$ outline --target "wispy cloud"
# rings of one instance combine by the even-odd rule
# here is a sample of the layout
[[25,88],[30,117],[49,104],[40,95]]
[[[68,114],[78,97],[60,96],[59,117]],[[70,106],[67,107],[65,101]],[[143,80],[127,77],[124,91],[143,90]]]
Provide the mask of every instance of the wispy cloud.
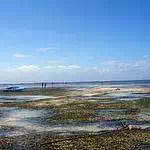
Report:
[[48,65],[43,67],[46,69],[59,69],[63,71],[72,70],[77,69],[81,69],[81,66],[75,65]]
[[108,60],[106,61],[93,66],[82,65],[76,64],[68,64],[64,62],[58,61],[50,61],[46,64],[40,65],[33,64],[29,65],[14,66],[6,68],[0,72],[0,76],[7,76],[8,80],[10,78],[14,80],[19,81],[21,80],[24,81],[28,79],[31,81],[39,80],[56,81],[64,80],[69,81],[69,80],[73,81],[86,80],[84,81],[91,80],[115,80],[136,79],[144,79],[149,78],[150,74],[150,57],[141,57],[141,59],[134,61],[130,61],[112,60]]
[[52,51],[56,51],[57,48],[53,47],[47,47],[43,48],[37,48],[36,51],[43,52]]
[[31,55],[21,54],[14,54],[13,56],[17,58],[24,58],[31,57]]
[[10,72],[33,72],[41,70],[39,69],[41,68],[36,65],[21,65],[23,66],[13,67],[9,67],[6,69],[5,70],[5,71]]

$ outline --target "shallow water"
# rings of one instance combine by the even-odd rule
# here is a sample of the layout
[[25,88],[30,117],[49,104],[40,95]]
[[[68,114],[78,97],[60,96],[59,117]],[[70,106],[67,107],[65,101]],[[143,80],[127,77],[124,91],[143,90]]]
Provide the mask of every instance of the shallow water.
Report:
[[44,126],[46,127],[44,123],[44,119],[51,116],[55,114],[54,110],[45,110],[43,109],[39,110],[19,109],[15,107],[11,108],[3,107],[0,110],[0,127],[14,127],[17,129],[15,130],[8,130],[2,131],[0,129],[0,135],[12,135],[16,134],[17,135],[23,133],[21,134],[26,134],[34,131],[38,131],[38,127],[43,126],[44,128]]
[[105,98],[112,98],[118,100],[134,100],[142,98],[149,98],[150,96],[150,94],[138,94],[130,92],[131,91],[125,92],[120,91],[116,92],[112,92],[108,93],[103,96]]
[[[84,122],[80,121],[68,121],[61,123],[56,122],[58,121],[47,122],[47,119],[51,116],[55,115],[55,111],[53,109],[47,110],[43,109],[39,110],[25,109],[19,109],[15,107],[11,108],[4,107],[0,109],[0,136],[15,136],[33,133],[38,132],[45,132],[50,131],[59,134],[65,133],[66,134],[70,134],[73,132],[97,132],[107,130],[114,130],[121,127],[121,122],[125,122],[127,124],[133,125],[138,127],[145,128],[150,127],[150,125],[148,121],[150,121],[150,113],[146,114],[142,113],[143,114],[137,114],[137,120],[129,119],[126,118],[125,113],[126,109],[103,109],[96,111],[97,116],[102,116],[106,118],[106,120],[104,119],[98,119],[94,121],[88,121]],[[118,120],[114,119],[117,115],[122,116],[120,115],[124,116],[123,118]],[[107,120],[108,117],[113,117],[109,120]],[[4,128],[4,130],[1,129]]]
[[[68,134],[72,132],[97,132],[105,130],[114,130],[121,127],[121,122],[139,127],[144,128],[150,127],[150,113],[146,111],[138,113],[134,115],[134,119],[130,117],[129,119],[128,117],[127,110],[125,109],[100,109],[95,112],[96,116],[97,114],[97,119],[94,120],[96,121],[89,121],[85,122],[79,121],[67,121],[62,123],[54,122],[56,121],[51,122],[47,122],[47,119],[51,116],[55,115],[55,110],[51,109],[49,110],[43,109],[39,110],[25,109],[21,109],[14,107],[10,108],[6,107],[0,107],[0,136],[14,136],[28,134],[38,132],[45,132],[50,131],[56,133],[64,133]],[[127,92],[117,91],[112,93],[108,93],[104,95],[95,97],[91,96],[81,97],[71,97],[77,100],[93,100],[102,98],[110,98],[114,99],[110,101],[101,101],[97,103],[113,103],[117,101],[124,100],[132,100],[139,99],[145,97],[150,97],[150,94],[136,94],[131,92]],[[35,101],[41,99],[54,98],[56,97],[48,96],[42,96],[38,95],[40,96],[0,96],[0,102],[10,102],[31,101]]]
[[[29,122],[25,121],[19,121],[14,123],[14,121],[7,124],[5,121],[5,125],[15,127],[15,130],[9,130],[1,131],[0,134],[2,136],[16,136],[21,135],[38,132],[42,132],[49,131],[54,132],[58,134],[58,133],[67,132],[68,134],[72,132],[77,132],[81,131],[86,132],[97,132],[105,130],[114,130],[121,127],[119,123],[117,121],[113,120],[114,121],[99,121],[95,123],[76,123],[78,124],[73,123],[69,124],[70,123],[62,124],[58,124],[47,126],[45,126],[39,123],[35,123],[34,121]],[[128,119],[128,123],[131,125],[132,125],[143,128],[148,127],[150,127],[149,123],[145,124],[141,122],[136,122],[131,120],[129,121]],[[18,124],[20,126],[15,126]],[[4,125],[3,123],[2,125]]]
[[[132,80],[128,81],[102,81],[86,82],[61,82],[63,83],[58,82],[53,84],[51,83],[47,83],[47,87],[66,87],[79,88],[96,87],[106,87],[115,88],[119,87],[117,88],[132,87],[130,88],[135,87],[150,87],[150,80]],[[20,84],[16,84],[14,85],[21,86],[22,86],[26,88],[41,88],[42,86],[42,84],[40,83],[24,83]],[[0,84],[0,89],[6,88],[13,85],[15,84]]]
[[36,96],[0,96],[0,102],[14,102],[29,101],[34,101],[44,99],[53,99],[57,97],[50,96],[46,96],[38,95]]
[[138,120],[143,121],[143,120],[148,121],[150,122],[150,112],[145,112],[141,113],[137,115],[138,119]]

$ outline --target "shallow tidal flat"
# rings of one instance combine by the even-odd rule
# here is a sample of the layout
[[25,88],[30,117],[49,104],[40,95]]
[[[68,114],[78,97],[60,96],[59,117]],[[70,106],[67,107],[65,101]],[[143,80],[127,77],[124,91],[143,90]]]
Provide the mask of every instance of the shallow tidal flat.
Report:
[[141,88],[123,88],[119,89],[111,88],[55,88],[42,89],[27,89],[23,92],[15,93],[1,93],[0,102],[0,127],[1,147],[5,149],[12,149],[13,147],[17,149],[85,149],[133,149],[149,147],[150,145],[150,90]]

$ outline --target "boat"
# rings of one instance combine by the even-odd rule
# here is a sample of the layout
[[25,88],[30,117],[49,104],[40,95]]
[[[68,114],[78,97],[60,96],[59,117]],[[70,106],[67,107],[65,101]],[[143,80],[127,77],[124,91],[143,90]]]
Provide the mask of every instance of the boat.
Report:
[[20,92],[24,90],[26,88],[23,87],[15,86],[11,86],[3,90],[5,92]]

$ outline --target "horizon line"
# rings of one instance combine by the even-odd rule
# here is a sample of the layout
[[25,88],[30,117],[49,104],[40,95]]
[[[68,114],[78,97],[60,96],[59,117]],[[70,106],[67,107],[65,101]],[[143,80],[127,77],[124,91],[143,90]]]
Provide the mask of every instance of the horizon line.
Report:
[[74,83],[86,83],[101,82],[123,82],[138,81],[150,81],[150,79],[138,79],[134,80],[99,80],[85,81],[41,81],[37,82],[39,81],[34,82],[30,81],[31,82],[13,82],[11,83],[12,82],[9,83],[4,82],[6,83],[0,83],[1,85],[14,84],[41,84],[42,83],[53,84],[51,83],[55,84],[59,84]]

